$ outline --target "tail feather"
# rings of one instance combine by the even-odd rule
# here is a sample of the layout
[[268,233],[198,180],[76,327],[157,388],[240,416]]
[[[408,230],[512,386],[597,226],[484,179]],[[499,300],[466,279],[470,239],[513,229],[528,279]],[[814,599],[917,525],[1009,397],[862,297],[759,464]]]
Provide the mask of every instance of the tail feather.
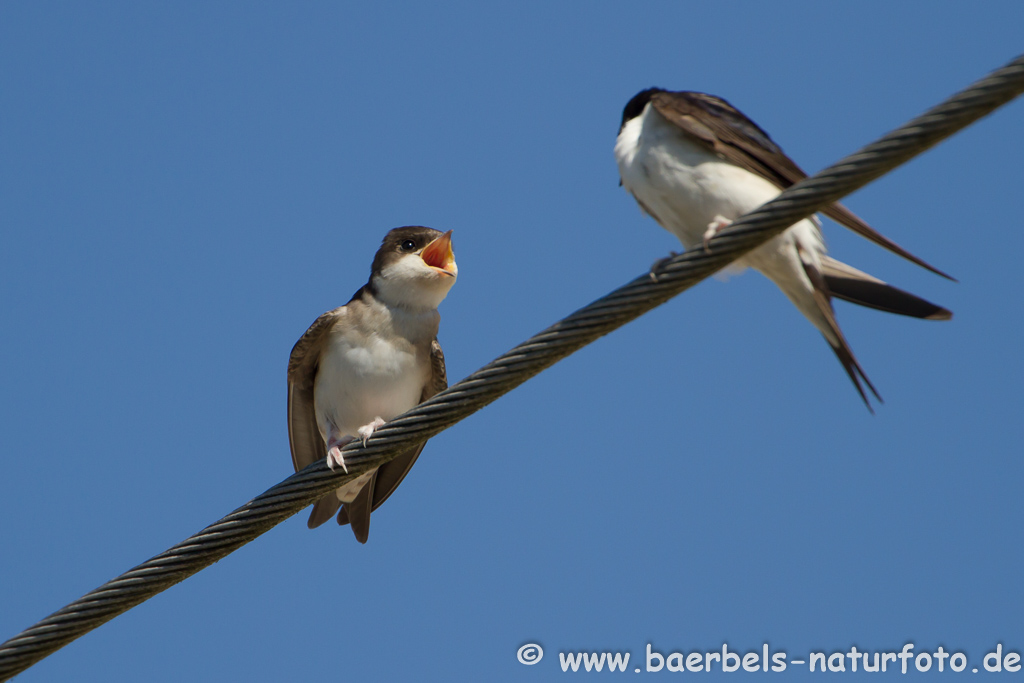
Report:
[[830,342],[830,346],[857,390],[869,411],[874,415],[874,410],[860,381],[864,382],[874,396],[880,403],[884,402],[858,362],[849,346],[840,334],[841,344],[835,346]]
[[335,515],[335,513],[341,505],[341,502],[334,491],[331,491],[316,502],[314,505],[307,523],[308,528],[312,529],[321,525]]
[[349,523],[357,540],[363,544],[367,543],[370,524],[370,518],[373,507],[372,505],[377,475],[376,469],[366,484],[361,488],[352,501],[344,504],[337,517],[338,525]]
[[848,265],[826,256],[821,257],[823,278],[832,296],[863,306],[901,315],[923,319],[936,320],[949,320],[953,313],[947,309],[903,290],[899,289]]
[[865,384],[879,402],[884,402],[854,355],[837,322],[831,302],[831,293],[825,276],[820,269],[805,256],[803,248],[797,245],[799,259],[812,286],[814,300],[825,324],[834,337],[834,341],[824,335],[830,346],[854,385],[871,414],[875,413],[864,389]]

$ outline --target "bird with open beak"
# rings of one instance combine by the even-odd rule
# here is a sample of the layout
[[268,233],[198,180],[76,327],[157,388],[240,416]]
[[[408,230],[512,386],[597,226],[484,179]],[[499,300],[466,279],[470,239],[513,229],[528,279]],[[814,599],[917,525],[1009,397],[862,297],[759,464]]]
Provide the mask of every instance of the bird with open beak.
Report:
[[[709,246],[710,238],[735,220],[780,194],[784,190],[807,176],[752,120],[721,98],[703,93],[652,88],[637,93],[625,106],[614,150],[622,183],[642,209],[689,248]],[[835,318],[831,300],[835,297],[868,307],[921,319],[948,320],[951,312],[828,256],[818,220],[811,216],[736,261],[737,269],[752,267],[771,279],[826,339],[870,411],[871,407],[861,381],[881,400],[853,354]],[[823,209],[823,213],[860,235],[939,275],[949,277],[883,236],[837,202]]]
[[[288,367],[288,429],[293,464],[296,472],[324,457],[331,468],[347,469],[341,449],[356,438],[365,442],[377,428],[447,387],[444,357],[436,337],[440,319],[437,308],[456,280],[458,271],[451,245],[451,231],[443,233],[423,226],[399,227],[388,232],[374,258],[369,280],[345,305],[320,315],[292,349]],[[422,443],[317,500],[307,523],[310,528],[319,526],[337,513],[337,523],[350,524],[358,542],[367,542],[371,512],[381,505],[402,481],[424,447]]]

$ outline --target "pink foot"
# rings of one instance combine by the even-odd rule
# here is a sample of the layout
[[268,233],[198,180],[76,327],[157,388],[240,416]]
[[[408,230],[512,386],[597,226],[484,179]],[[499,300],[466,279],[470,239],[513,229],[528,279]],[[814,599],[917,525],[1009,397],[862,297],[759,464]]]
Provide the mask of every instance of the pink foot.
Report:
[[721,215],[716,215],[712,222],[708,226],[703,236],[703,244],[705,251],[709,251],[709,242],[714,237],[722,230],[731,225],[733,221]]
[[378,416],[372,422],[360,427],[357,431],[362,440],[363,445],[365,446],[367,440],[374,432],[377,429],[384,425],[385,421]]
[[348,436],[338,436],[332,435],[328,441],[327,463],[330,469],[335,469],[339,465],[346,474],[348,471],[341,449],[350,442],[354,440],[354,437]]

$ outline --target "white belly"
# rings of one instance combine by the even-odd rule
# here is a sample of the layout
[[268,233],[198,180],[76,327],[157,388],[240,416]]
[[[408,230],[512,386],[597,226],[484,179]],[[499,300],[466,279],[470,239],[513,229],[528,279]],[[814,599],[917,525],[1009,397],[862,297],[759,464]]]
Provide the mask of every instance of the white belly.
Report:
[[404,339],[385,340],[375,333],[367,335],[351,332],[333,334],[322,357],[315,381],[314,402],[319,429],[326,442],[333,427],[338,435],[356,436],[359,428],[379,418],[387,421],[405,412],[418,404],[426,378],[428,363],[423,359],[418,359],[416,349]]

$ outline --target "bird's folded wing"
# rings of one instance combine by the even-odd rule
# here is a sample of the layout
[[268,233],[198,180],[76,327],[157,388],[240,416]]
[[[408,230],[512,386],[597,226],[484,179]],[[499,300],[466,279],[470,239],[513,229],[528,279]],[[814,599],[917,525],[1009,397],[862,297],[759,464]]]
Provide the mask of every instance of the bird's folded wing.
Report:
[[659,114],[693,138],[701,141],[710,149],[729,161],[767,180],[780,188],[786,188],[807,176],[772,140],[769,135],[743,114],[723,99],[708,94],[693,92],[661,92],[652,96],[651,103]]
[[[805,172],[782,151],[761,128],[725,100],[708,94],[693,92],[661,92],[652,96],[651,102],[657,112],[692,138],[699,141],[728,161],[765,179],[781,189],[785,189],[807,177]],[[951,276],[929,264],[878,232],[839,202],[822,209],[822,213],[859,235],[912,262],[943,277],[953,280]]]
[[295,344],[291,353],[288,366],[288,419],[289,439],[294,468],[298,471],[326,456],[326,449],[317,425],[314,406],[313,390],[319,358],[329,330],[344,313],[344,306],[320,315]]

